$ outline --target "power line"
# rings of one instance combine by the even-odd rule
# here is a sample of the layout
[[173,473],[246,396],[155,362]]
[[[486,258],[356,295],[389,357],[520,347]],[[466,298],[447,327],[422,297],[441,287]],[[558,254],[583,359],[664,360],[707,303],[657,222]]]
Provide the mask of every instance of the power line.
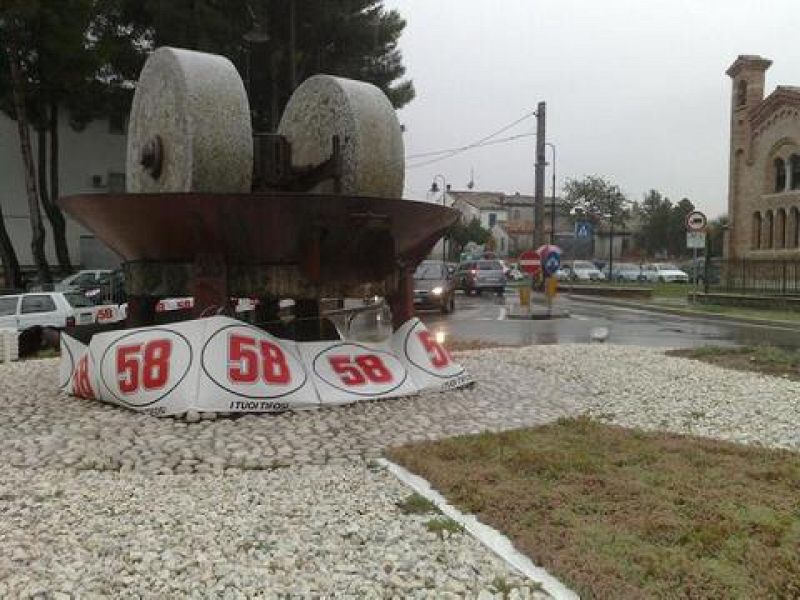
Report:
[[450,157],[475,147],[481,146],[486,142],[512,128],[527,119],[536,114],[536,111],[530,111],[518,119],[496,131],[495,132],[467,145],[445,150],[428,152],[405,156],[406,160],[431,156],[435,156],[443,154],[449,155],[438,160],[442,160]]
[[519,139],[530,137],[535,137],[535,131],[493,140],[485,141],[479,144],[472,144],[465,147],[461,147],[457,149],[438,151],[434,153],[424,153],[428,155],[435,155],[448,153],[447,155],[418,163],[412,164],[406,166],[407,170],[425,166],[450,158],[464,151],[477,148],[505,143]]

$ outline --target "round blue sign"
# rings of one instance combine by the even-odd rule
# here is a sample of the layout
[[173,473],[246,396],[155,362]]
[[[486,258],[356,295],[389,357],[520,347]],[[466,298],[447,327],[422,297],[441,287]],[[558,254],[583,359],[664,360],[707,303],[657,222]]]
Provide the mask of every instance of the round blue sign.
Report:
[[551,276],[557,272],[560,267],[560,253],[556,251],[552,251],[543,259],[543,269],[546,276]]

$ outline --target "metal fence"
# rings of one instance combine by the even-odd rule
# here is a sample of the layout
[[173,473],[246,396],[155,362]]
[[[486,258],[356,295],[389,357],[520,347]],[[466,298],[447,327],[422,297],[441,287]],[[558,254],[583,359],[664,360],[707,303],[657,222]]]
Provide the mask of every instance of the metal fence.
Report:
[[704,270],[705,278],[701,275],[708,283],[709,291],[771,295],[800,296],[800,260],[772,260],[744,258],[720,261],[712,259]]

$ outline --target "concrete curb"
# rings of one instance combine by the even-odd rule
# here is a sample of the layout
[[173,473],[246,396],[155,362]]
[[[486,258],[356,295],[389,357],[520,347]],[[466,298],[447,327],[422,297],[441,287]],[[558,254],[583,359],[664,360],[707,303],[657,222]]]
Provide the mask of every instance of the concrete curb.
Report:
[[569,300],[574,301],[621,307],[657,313],[661,313],[687,317],[694,317],[717,321],[748,325],[767,326],[800,331],[800,322],[785,321],[731,316],[664,306],[655,306],[647,303],[639,304],[628,301],[579,295],[568,295]]
[[379,458],[378,463],[384,466],[403,483],[436,505],[443,514],[457,522],[474,537],[513,568],[540,585],[550,595],[557,600],[579,600],[579,596],[544,569],[533,564],[528,557],[518,552],[508,538],[498,531],[482,523],[473,515],[466,515],[448,503],[445,498],[430,486],[429,482],[385,458]]

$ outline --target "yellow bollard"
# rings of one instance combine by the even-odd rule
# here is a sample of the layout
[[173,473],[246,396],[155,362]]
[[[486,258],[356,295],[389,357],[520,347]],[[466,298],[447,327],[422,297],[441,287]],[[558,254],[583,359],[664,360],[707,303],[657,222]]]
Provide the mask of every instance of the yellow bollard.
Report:
[[557,295],[558,285],[558,279],[553,276],[547,278],[545,290],[547,295],[548,299],[552,299]]
[[530,307],[531,293],[531,289],[526,285],[522,285],[524,286],[519,287],[519,292],[520,306],[526,308]]

